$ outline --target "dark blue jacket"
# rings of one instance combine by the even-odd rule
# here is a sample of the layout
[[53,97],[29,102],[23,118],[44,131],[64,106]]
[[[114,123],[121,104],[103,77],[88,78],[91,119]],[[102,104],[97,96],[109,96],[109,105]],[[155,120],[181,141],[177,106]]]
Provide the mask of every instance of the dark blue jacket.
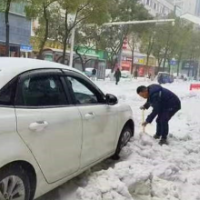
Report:
[[167,112],[173,109],[177,110],[177,111],[181,109],[181,103],[179,99],[174,93],[167,89],[160,86],[161,85],[154,84],[152,86],[151,84],[148,88],[149,97],[145,105],[144,104],[145,109],[148,109],[151,105],[153,108],[153,110],[151,114],[147,117],[146,122],[151,123],[158,114],[165,112]]
[[118,70],[114,73],[116,74],[114,75],[117,81],[119,81],[121,77],[121,72],[122,71]]

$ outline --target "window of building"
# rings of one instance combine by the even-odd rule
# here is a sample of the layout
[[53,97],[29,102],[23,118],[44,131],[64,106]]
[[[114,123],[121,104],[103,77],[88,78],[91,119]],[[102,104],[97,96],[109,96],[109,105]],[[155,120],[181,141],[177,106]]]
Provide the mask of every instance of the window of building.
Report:
[[157,3],[154,3],[154,9],[157,10]]
[[163,8],[162,4],[161,6],[160,4],[160,11],[159,11],[162,15]]
[[160,4],[158,2],[157,4],[157,9],[158,13],[160,9]]

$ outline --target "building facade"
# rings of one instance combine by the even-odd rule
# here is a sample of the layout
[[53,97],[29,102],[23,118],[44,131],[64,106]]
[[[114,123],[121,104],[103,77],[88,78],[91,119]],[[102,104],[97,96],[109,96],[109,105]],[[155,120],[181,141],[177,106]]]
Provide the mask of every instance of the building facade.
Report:
[[[24,9],[25,11],[25,4],[23,3],[12,3],[11,5],[9,17],[10,33],[10,56],[20,57],[20,51],[22,52],[31,51],[30,45],[31,27],[31,21],[27,20],[25,14]],[[6,52],[5,44],[6,38],[6,31],[4,13],[0,13],[0,56],[5,56]]]
[[196,16],[200,17],[200,0],[196,0],[195,14]]
[[175,11],[175,13],[179,16],[186,14],[190,14],[198,16],[200,16],[200,0],[140,0],[141,4],[142,3],[152,16],[157,17],[155,16],[162,17],[163,17],[167,15],[171,12]]
[[196,7],[197,1],[198,0],[173,0],[175,6],[177,6],[181,9],[182,13],[181,13],[182,15],[187,13],[188,14],[196,15],[195,14]]
[[142,3],[152,16],[157,17],[163,17],[167,16],[170,13],[174,11],[174,7],[173,3],[170,2],[166,0],[140,0],[141,4]]
[[200,0],[168,0],[169,2],[173,3],[175,7],[177,7],[181,9],[181,15],[188,14],[194,15],[196,16],[200,16]]

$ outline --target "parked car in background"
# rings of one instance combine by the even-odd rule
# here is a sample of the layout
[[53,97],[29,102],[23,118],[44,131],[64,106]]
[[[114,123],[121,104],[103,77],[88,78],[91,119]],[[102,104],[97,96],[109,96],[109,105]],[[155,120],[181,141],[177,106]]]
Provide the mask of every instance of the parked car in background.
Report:
[[92,77],[92,70],[95,68],[86,68],[84,74],[90,78]]
[[123,78],[132,78],[132,76],[130,72],[130,71],[123,70],[121,71],[122,77]]
[[0,150],[0,200],[31,200],[40,196],[71,179],[92,166],[111,156],[117,158],[121,150],[128,142],[134,133],[134,127],[133,114],[130,106],[119,104],[117,98],[113,95],[103,93],[89,78],[73,68],[68,68],[64,65],[46,61],[18,58],[0,58]]
[[160,84],[173,83],[174,81],[174,80],[173,76],[166,72],[159,72],[157,78],[158,83]]

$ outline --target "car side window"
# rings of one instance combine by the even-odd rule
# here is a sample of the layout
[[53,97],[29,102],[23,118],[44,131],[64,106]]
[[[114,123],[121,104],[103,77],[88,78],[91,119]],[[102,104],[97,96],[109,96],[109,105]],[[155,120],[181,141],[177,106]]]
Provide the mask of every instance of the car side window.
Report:
[[11,81],[13,82],[9,83],[4,87],[0,90],[0,105],[12,105],[14,96],[14,94],[16,87],[16,81]]
[[97,104],[99,103],[98,96],[89,88],[83,83],[79,80],[75,78],[71,77],[66,77],[72,90],[74,94],[75,98],[77,104],[85,105],[90,104]]
[[59,106],[68,104],[64,89],[60,80],[59,77],[55,76],[34,76],[32,77],[27,77],[27,79],[23,80],[21,84],[20,91],[20,100],[18,104],[21,106]]

